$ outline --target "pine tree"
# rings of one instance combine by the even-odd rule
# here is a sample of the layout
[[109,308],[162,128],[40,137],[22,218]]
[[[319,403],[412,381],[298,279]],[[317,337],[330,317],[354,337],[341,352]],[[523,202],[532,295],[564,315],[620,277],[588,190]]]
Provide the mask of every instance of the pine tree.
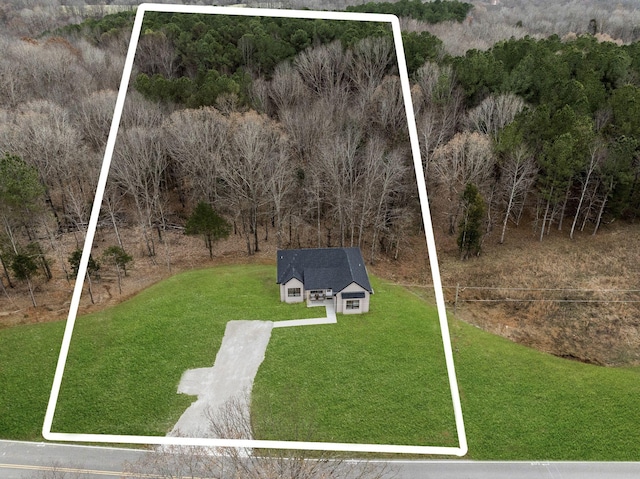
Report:
[[211,206],[205,202],[200,202],[196,207],[194,211],[187,221],[185,229],[185,233],[189,235],[195,235],[202,234],[205,240],[205,244],[209,251],[210,258],[213,258],[213,244],[220,239],[226,238],[230,232],[230,225],[224,218],[217,214]]
[[481,250],[482,236],[482,223],[485,212],[485,203],[477,187],[474,184],[468,183],[462,195],[463,215],[459,225],[459,234],[457,242],[459,248],[461,261],[467,259],[473,254],[479,255]]

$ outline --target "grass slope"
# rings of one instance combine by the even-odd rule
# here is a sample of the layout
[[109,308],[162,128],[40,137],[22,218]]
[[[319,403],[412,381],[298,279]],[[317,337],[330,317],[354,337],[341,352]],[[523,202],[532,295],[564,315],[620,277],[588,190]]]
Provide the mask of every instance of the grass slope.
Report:
[[[365,315],[339,316],[337,325],[278,329],[273,331],[267,354],[254,383],[252,408],[256,414],[255,426],[258,436],[266,439],[281,438],[281,424],[290,425],[303,413],[313,441],[456,446],[457,440],[441,337],[434,308],[414,299],[408,291],[398,287],[385,285],[372,278],[375,293],[371,301],[371,311]],[[304,437],[290,437],[295,433],[305,435],[309,430],[287,431],[285,439],[308,440]]]
[[[79,319],[53,430],[163,435],[192,399],[175,393],[178,380],[184,369],[211,365],[227,319],[277,319],[317,315],[317,310],[279,304],[271,266],[237,266],[190,272],[161,283],[116,308]],[[359,317],[341,317],[338,325],[275,330],[255,386],[256,425],[263,434],[280,434],[282,439],[296,437],[295,431],[281,432],[259,414],[292,415],[320,422],[315,432],[325,439],[377,442],[381,436],[398,443],[428,444],[453,442],[447,396],[437,396],[438,380],[427,366],[430,344],[416,340],[426,333],[436,335],[431,322],[398,319],[429,317],[433,308],[401,289],[376,282],[371,314]],[[604,368],[560,359],[515,344],[452,319],[451,330],[471,459],[569,460],[636,460],[640,455],[640,376],[640,368]],[[0,438],[38,440],[63,330],[63,322],[0,329]],[[234,291],[247,290],[245,297],[235,295]],[[385,296],[390,304],[380,304]],[[354,396],[363,398],[360,406]]]
[[179,275],[155,285],[128,301],[108,310],[80,318],[76,325],[52,431],[68,432],[151,435],[165,435],[194,398],[175,393],[181,376],[187,369],[212,366],[227,322],[234,319],[274,320],[293,319],[311,313],[301,305],[290,307],[279,302],[278,287],[275,283],[273,267],[245,265],[193,271]]
[[566,360],[515,344],[503,338],[486,333],[458,320],[452,327],[452,338],[466,424],[471,456],[480,459],[524,460],[528,459],[636,461],[640,455],[640,377],[640,368],[607,368]]

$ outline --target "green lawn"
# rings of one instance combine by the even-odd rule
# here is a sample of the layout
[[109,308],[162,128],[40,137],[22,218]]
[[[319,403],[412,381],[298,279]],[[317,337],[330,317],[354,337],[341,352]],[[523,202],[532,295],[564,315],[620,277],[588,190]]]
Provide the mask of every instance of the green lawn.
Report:
[[455,321],[452,327],[452,338],[471,457],[481,459],[529,459],[638,461],[640,453],[640,368],[605,368],[554,357],[489,334],[465,323]]
[[243,265],[193,271],[173,277],[150,288],[128,301],[103,312],[79,318],[75,328],[52,430],[58,432],[95,433],[131,435],[165,435],[194,398],[176,393],[181,374],[188,369],[212,366],[227,322],[234,319],[277,320],[311,317],[316,312],[299,305],[287,305],[279,302],[279,292],[273,267]]
[[435,310],[399,287],[385,285],[371,278],[375,293],[371,300],[371,311],[364,315],[338,316],[338,325],[277,329],[273,331],[265,359],[255,380],[252,407],[257,414],[255,427],[259,436],[268,439],[276,438],[281,424],[291,424],[291,416],[298,418],[303,410],[314,440],[340,442],[458,446],[441,338]]
[[63,322],[16,326],[0,330],[0,439],[42,440],[41,430],[52,384],[55,366],[61,345],[64,326]]
[[[339,316],[339,324],[274,330],[265,361],[257,376],[254,391],[256,429],[265,438],[290,439],[301,435],[281,430],[273,423],[291,424],[291,416],[310,424],[316,438],[333,441],[436,445],[457,445],[434,308],[403,289],[374,280],[371,313],[361,316]],[[193,398],[176,394],[176,387],[183,370],[211,365],[228,319],[288,319],[317,316],[318,310],[279,303],[273,266],[227,266],[182,274],[154,286],[129,301],[107,311],[78,319],[54,423],[53,431],[125,434],[164,435]],[[471,459],[569,460],[637,460],[640,454],[640,368],[604,368],[560,359],[509,342],[452,319],[451,331]],[[0,329],[0,438],[38,440],[64,326],[63,322]]]

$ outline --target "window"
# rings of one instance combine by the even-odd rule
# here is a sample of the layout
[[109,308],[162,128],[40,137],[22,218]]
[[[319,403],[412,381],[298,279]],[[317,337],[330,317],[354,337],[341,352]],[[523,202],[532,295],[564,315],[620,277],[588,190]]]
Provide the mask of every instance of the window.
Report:
[[360,300],[347,300],[346,303],[346,309],[349,310],[356,310],[360,308]]
[[299,288],[288,288],[288,297],[300,297],[301,295],[301,288],[297,287]]

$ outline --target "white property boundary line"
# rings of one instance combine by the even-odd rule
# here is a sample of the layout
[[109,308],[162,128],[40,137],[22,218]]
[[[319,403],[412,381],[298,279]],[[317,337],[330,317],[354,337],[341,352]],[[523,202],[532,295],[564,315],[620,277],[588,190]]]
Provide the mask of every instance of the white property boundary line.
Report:
[[[43,436],[46,440],[103,443],[120,443],[166,445],[186,445],[220,447],[261,448],[386,453],[431,454],[464,456],[468,449],[458,387],[455,372],[452,350],[431,219],[417,133],[399,21],[395,15],[318,11],[305,11],[155,4],[143,4],[138,7],[119,90],[85,242],[53,383],[42,431]],[[148,11],[153,12],[214,14],[267,17],[339,20],[391,23],[402,88],[421,207],[446,362],[459,446],[455,447],[309,442],[252,440],[94,434],[58,433],[51,431],[52,424],[79,305],[83,285],[114,149],[144,15]]]

